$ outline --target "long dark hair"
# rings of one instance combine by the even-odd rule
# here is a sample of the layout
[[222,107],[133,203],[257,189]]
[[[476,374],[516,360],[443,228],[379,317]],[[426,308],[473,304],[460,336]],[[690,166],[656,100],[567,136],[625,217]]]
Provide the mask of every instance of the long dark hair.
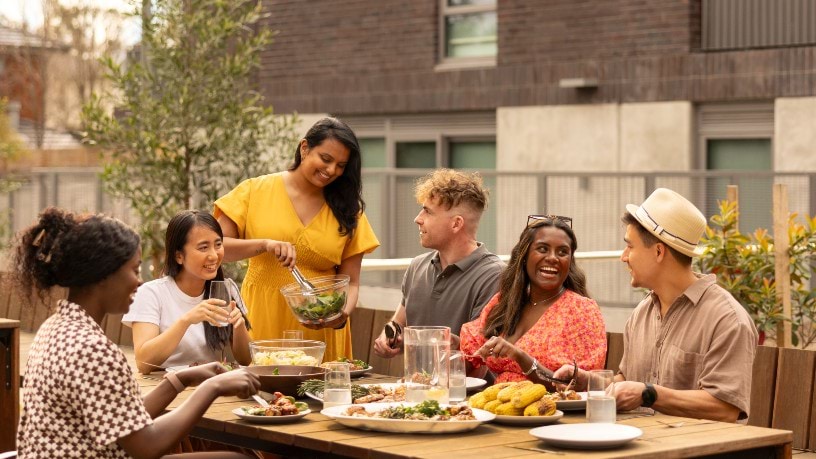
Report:
[[[183,266],[176,261],[176,252],[183,252],[190,232],[195,226],[201,226],[210,229],[223,239],[223,232],[216,219],[209,213],[196,210],[184,210],[177,213],[168,224],[165,237],[165,259],[163,274],[175,278],[182,271]],[[226,344],[231,342],[233,329],[232,325],[225,327],[215,327],[206,322],[202,322],[208,347],[215,351],[221,351]],[[211,280],[206,280],[204,286],[204,299],[209,298],[210,285],[212,280],[224,281],[223,268],[219,265],[216,276]],[[247,329],[251,328],[245,311],[242,311]]]
[[98,283],[117,271],[138,252],[140,239],[137,233],[123,222],[101,214],[85,214],[77,215],[55,207],[48,207],[40,214],[36,223],[20,233],[12,261],[14,281],[21,285],[26,292],[36,291],[41,299],[48,289],[54,286],[71,287],[83,287]]
[[577,240],[571,227],[562,220],[555,218],[551,219],[547,218],[536,221],[523,230],[517,243],[512,250],[510,259],[500,278],[500,298],[498,303],[488,314],[483,332],[484,337],[497,336],[504,334],[508,336],[513,334],[521,316],[522,308],[530,301],[529,291],[531,282],[526,269],[526,260],[530,248],[538,230],[544,227],[554,227],[565,232],[569,238],[571,251],[569,272],[564,282],[564,287],[586,297],[590,297],[586,287],[586,277],[584,273],[576,264],[574,256],[577,249]]
[[[333,139],[343,144],[349,151],[349,159],[341,176],[337,177],[334,181],[324,188],[323,193],[326,202],[339,223],[339,234],[352,237],[357,225],[359,214],[366,208],[362,196],[361,161],[361,154],[359,144],[355,134],[348,125],[336,118],[326,117],[315,123],[309,130],[304,137],[310,149],[322,143],[327,139]],[[302,159],[300,144],[299,143],[295,153],[294,164],[288,169],[293,172],[300,166]]]

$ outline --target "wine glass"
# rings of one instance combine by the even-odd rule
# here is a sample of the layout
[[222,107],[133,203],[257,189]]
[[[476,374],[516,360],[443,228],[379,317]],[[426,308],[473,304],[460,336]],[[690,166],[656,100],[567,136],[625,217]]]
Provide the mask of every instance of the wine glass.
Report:
[[[210,285],[209,298],[218,299],[225,301],[224,305],[220,306],[229,316],[229,309],[231,297],[228,287],[225,281],[211,281]],[[224,327],[229,325],[228,320],[219,320],[217,323],[219,327]]]

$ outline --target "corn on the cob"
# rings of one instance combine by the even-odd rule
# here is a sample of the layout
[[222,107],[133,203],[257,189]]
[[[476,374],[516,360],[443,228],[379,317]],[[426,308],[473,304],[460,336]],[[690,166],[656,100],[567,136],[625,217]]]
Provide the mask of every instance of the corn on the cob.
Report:
[[485,397],[484,392],[480,392],[470,397],[468,403],[473,408],[482,409],[487,402]]
[[496,400],[498,392],[503,389],[515,383],[511,382],[505,382],[503,383],[499,383],[485,389],[482,393],[484,394],[486,402],[493,401],[491,400]]
[[512,416],[522,416],[524,411],[523,409],[515,408],[511,402],[502,403],[495,408],[495,414],[499,415]]
[[502,402],[498,400],[494,400],[487,402],[483,407],[483,409],[489,412],[494,413],[495,413],[495,409],[500,405],[503,403]]
[[556,403],[551,399],[545,397],[529,405],[525,408],[523,412],[524,416],[550,416],[555,414],[556,408]]
[[498,393],[497,398],[503,402],[507,402],[511,400],[512,396],[515,392],[520,390],[527,386],[534,384],[528,380],[524,381],[518,382],[511,386],[509,386],[503,389]]
[[511,401],[514,407],[522,409],[534,402],[535,402],[542,398],[547,392],[546,388],[540,384],[533,384],[515,392],[511,397]]

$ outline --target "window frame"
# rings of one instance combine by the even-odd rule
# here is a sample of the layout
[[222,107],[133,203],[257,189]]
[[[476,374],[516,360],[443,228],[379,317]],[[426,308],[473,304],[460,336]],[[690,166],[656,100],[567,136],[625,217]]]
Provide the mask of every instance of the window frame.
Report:
[[[498,45],[498,0],[492,4],[476,5],[448,6],[448,0],[439,0],[438,38],[439,36],[437,54],[439,63],[435,67],[436,71],[456,70],[466,68],[491,67],[495,67],[497,63]],[[490,56],[468,57],[447,57],[445,53],[447,44],[446,25],[447,16],[467,14],[487,13],[492,12],[497,13],[497,51],[496,55]]]

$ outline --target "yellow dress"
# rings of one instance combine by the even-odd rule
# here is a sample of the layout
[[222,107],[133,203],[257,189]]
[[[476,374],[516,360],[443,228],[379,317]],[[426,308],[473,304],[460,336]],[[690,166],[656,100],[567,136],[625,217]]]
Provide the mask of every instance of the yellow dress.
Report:
[[[335,274],[342,260],[363,253],[370,253],[380,245],[364,213],[360,217],[352,238],[338,234],[339,223],[326,203],[308,225],[303,225],[285,188],[281,172],[246,180],[215,202],[214,216],[226,215],[237,224],[240,239],[270,239],[290,242],[295,246],[298,267],[307,278]],[[281,287],[295,281],[289,270],[283,267],[272,254],[266,253],[251,258],[241,291],[248,308],[248,317],[252,325],[251,336],[253,340],[282,338],[283,330],[302,330],[305,339],[324,341],[326,345],[325,362],[344,356],[352,359],[350,322],[341,330],[328,329],[314,330],[303,327],[292,313],[280,291]]]

